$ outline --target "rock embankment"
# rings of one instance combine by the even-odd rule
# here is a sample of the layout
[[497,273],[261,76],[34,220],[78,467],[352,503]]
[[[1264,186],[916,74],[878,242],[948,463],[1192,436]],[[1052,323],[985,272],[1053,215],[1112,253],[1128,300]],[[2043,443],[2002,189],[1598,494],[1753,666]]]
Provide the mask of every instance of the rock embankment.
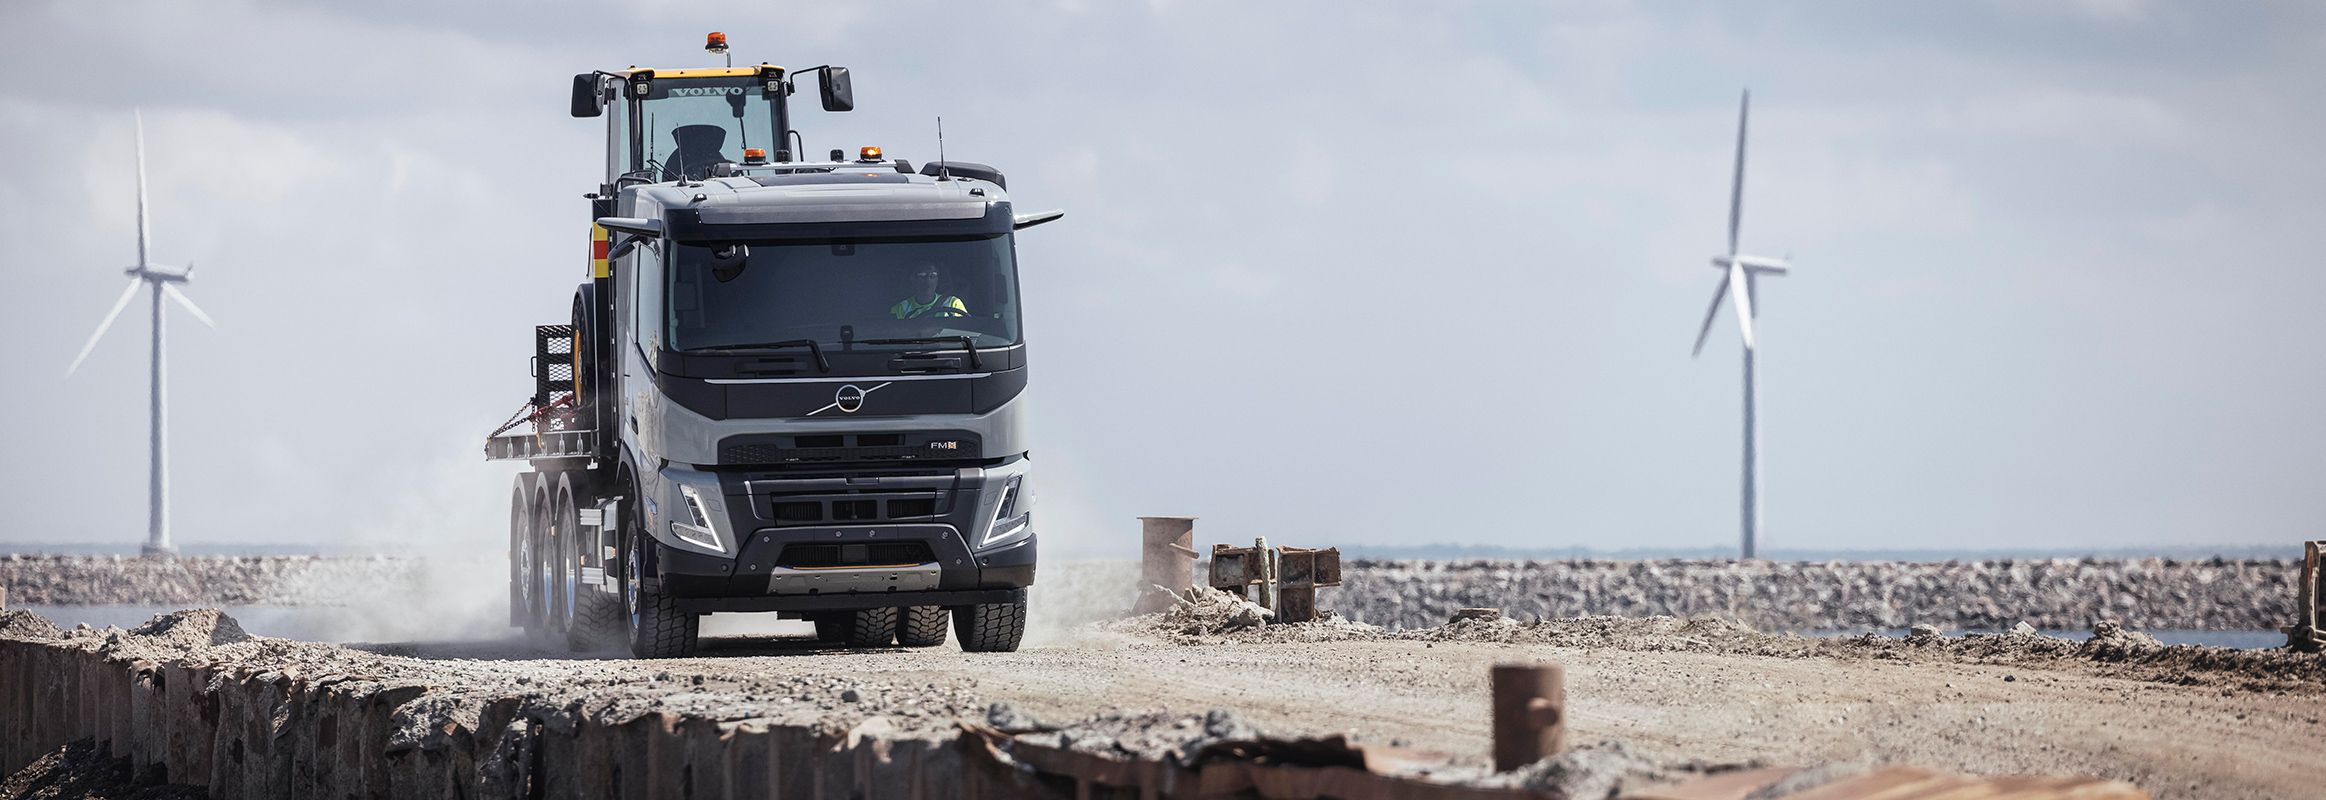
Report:
[[8,555],[0,558],[0,584],[10,605],[146,605],[179,606],[234,605],[333,605],[343,603],[356,589],[386,581],[404,581],[420,567],[417,560],[382,556],[350,557],[303,556],[138,558],[115,556]]
[[1592,616],[1719,616],[1761,629],[1802,631],[1896,629],[1925,624],[1948,630],[2002,630],[2024,621],[2038,628],[2084,630],[2103,620],[2134,629],[2266,630],[2290,623],[2299,565],[2282,560],[2055,559],[1948,562],[1752,562],[1673,560],[1644,561],[1354,560],[1345,565],[1343,587],[1325,592],[1319,603],[1347,618],[1392,629],[1440,626],[1459,608],[1487,606],[1524,620]]

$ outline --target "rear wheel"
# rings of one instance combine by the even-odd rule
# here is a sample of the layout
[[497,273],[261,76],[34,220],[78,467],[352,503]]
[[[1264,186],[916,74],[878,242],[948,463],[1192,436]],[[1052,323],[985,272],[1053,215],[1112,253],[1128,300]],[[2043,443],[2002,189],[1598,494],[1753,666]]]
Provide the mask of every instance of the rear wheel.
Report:
[[628,522],[620,559],[622,566],[622,588],[628,645],[633,656],[640,658],[690,657],[696,653],[700,619],[699,615],[678,609],[675,599],[644,587],[645,565],[650,544],[638,524]]
[[510,625],[523,629],[530,636],[541,625],[535,599],[534,558],[534,537],[530,501],[529,475],[520,474],[517,478],[511,501],[509,564],[509,587]]
[[916,606],[903,609],[897,633],[897,642],[904,647],[933,647],[943,644],[947,639],[948,611],[942,606]]
[[1024,589],[1014,592],[1014,601],[953,607],[951,613],[954,631],[962,649],[968,652],[1011,652],[1018,649],[1024,634],[1027,612],[1027,602]]
[[846,617],[848,629],[845,639],[847,645],[853,647],[887,647],[895,641],[898,629],[899,608],[893,607],[858,610]]
[[529,517],[531,550],[530,571],[533,585],[532,598],[534,626],[528,629],[529,637],[536,645],[551,646],[555,632],[562,631],[563,622],[556,601],[556,561],[549,500],[537,484],[533,493]]
[[[570,476],[561,480],[557,512],[567,535],[559,558],[566,567],[566,595],[568,599],[569,621],[565,636],[568,649],[579,652],[614,646],[623,641],[624,631],[622,600],[617,595],[604,592],[600,586],[582,585],[578,571],[588,562],[588,549],[595,546],[596,536],[584,531],[579,524],[579,508],[592,504],[589,494],[577,487]],[[612,575],[604,574],[602,580],[614,580]]]

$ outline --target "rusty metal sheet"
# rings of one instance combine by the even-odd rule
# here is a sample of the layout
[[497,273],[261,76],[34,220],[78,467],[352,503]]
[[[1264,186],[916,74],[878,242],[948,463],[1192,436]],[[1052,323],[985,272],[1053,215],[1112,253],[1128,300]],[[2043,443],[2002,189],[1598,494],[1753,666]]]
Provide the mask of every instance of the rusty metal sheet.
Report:
[[1290,547],[1281,547],[1278,562],[1281,571],[1279,584],[1285,588],[1304,588],[1314,586],[1315,552],[1303,549]]
[[1214,545],[1209,575],[1209,585],[1242,594],[1242,590],[1258,577],[1255,570],[1251,569],[1253,548],[1238,548],[1224,545]]
[[1315,551],[1314,579],[1317,586],[1340,586],[1342,582],[1341,554],[1337,547]]

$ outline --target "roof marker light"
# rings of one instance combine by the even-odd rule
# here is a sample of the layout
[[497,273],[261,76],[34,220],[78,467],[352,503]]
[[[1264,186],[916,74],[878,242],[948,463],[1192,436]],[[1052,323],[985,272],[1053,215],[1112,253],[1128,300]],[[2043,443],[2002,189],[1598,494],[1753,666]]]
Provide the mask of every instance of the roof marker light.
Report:
[[882,149],[876,146],[865,146],[860,148],[860,161],[879,161],[882,157]]

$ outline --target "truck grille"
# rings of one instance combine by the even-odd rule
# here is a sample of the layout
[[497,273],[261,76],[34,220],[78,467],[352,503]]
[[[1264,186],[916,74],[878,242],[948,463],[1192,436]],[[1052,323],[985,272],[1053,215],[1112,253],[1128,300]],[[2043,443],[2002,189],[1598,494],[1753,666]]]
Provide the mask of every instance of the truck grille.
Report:
[[718,453],[721,465],[769,465],[856,462],[889,462],[943,460],[974,460],[982,457],[979,437],[964,431],[929,431],[925,432],[791,435],[751,435],[730,437],[721,441]]
[[884,542],[860,544],[787,544],[777,558],[776,566],[797,569],[839,568],[896,565],[917,565],[934,561],[933,551],[926,542]]

